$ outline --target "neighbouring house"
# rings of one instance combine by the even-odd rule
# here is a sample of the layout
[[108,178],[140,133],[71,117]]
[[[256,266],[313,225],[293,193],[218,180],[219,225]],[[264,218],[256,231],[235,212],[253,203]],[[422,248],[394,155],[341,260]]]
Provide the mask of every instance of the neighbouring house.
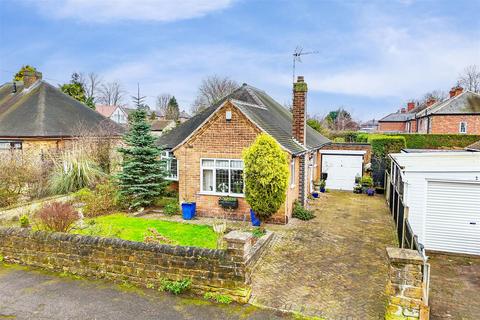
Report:
[[[242,150],[252,144],[258,134],[264,132],[275,138],[287,155],[290,163],[290,181],[284,206],[272,217],[271,222],[287,223],[292,214],[292,209],[295,199],[304,204],[307,196],[313,189],[313,182],[322,175],[322,161],[330,165],[323,167],[326,171],[330,170],[327,182],[337,180],[349,180],[348,187],[352,190],[356,174],[361,174],[365,155],[369,151],[359,150],[334,150],[337,148],[354,149],[354,147],[337,145],[330,150],[320,150],[331,144],[328,139],[306,125],[306,108],[307,86],[302,77],[298,77],[293,90],[293,115],[263,91],[245,84],[223,99],[160,137],[158,144],[164,148],[164,157],[171,168],[170,177],[178,187],[180,201],[195,201],[198,214],[202,216],[227,216],[234,219],[245,219],[249,211],[249,207],[244,198],[244,190]],[[224,211],[217,203],[221,196],[230,196],[238,198],[239,208],[229,212]],[[348,165],[356,170],[341,170],[343,161]],[[350,163],[351,158],[360,159],[360,163]]]
[[437,251],[455,253],[480,255],[480,152],[439,152],[430,152],[400,153],[390,155],[392,160],[391,169],[387,184],[387,199],[394,218],[396,222],[399,238],[404,246],[416,242],[424,246],[427,251]]
[[126,125],[128,122],[128,115],[127,113],[122,107],[113,105],[96,105],[95,110],[99,113],[115,122],[122,125]]
[[358,131],[363,132],[369,133],[372,132],[376,132],[378,129],[379,123],[377,120],[373,119],[366,121],[361,123]]
[[123,130],[120,126],[80,102],[65,94],[56,87],[42,80],[42,74],[38,72],[24,72],[24,82],[5,83],[0,88],[0,150],[21,150],[41,155],[47,152],[61,150],[70,141],[83,133],[96,131],[100,127],[109,129],[109,137],[120,137]]
[[154,135],[159,136],[172,129],[176,126],[176,122],[173,120],[154,120],[150,123],[151,125],[151,130]]
[[[183,110],[179,113],[178,122],[182,123],[186,121],[192,117],[185,111]],[[162,111],[155,110],[156,115],[158,120],[168,120],[165,115]]]
[[404,108],[395,113],[390,114],[379,120],[379,132],[389,132],[435,134],[480,134],[480,94],[464,90],[458,86],[451,89],[449,93],[449,98],[442,101],[437,101],[433,98],[429,99],[423,104],[416,106],[414,102],[409,102],[406,109]]

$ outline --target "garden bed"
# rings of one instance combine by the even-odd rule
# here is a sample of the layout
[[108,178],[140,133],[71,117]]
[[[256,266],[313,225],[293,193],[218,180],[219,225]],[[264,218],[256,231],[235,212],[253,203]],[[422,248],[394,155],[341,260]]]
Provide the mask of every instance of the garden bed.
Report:
[[118,213],[84,220],[84,228],[71,230],[72,233],[87,235],[118,238],[126,240],[143,242],[146,236],[152,235],[147,229],[153,228],[162,236],[170,240],[172,245],[191,246],[214,249],[217,245],[217,235],[210,226],[204,225],[197,225],[185,223],[133,217]]

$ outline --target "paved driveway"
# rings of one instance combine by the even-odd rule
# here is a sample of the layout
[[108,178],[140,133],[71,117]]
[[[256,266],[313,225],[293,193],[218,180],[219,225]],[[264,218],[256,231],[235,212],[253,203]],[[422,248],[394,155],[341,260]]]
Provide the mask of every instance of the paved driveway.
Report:
[[315,219],[305,222],[294,219],[290,225],[277,229],[277,236],[271,249],[264,259],[253,277],[253,292],[252,303],[283,309],[299,311],[309,315],[323,317],[327,319],[363,320],[372,319],[383,319],[385,303],[384,291],[387,279],[388,264],[385,251],[386,246],[396,246],[396,239],[391,218],[383,196],[370,197],[344,192],[333,192],[322,195],[322,198],[314,201]]
[[480,319],[480,257],[471,257],[453,256],[436,254],[430,256],[431,272],[430,294],[431,320],[468,320]]
[[188,319],[202,320],[229,319],[291,319],[291,318],[275,312],[260,309],[246,305],[242,306],[233,304],[228,306],[215,304],[199,299],[190,298],[183,296],[175,297],[169,294],[155,291],[120,287],[104,281],[75,280],[15,266],[6,267],[0,263],[0,319],[35,320],[107,320],[129,320],[133,319],[144,320],[165,320]]

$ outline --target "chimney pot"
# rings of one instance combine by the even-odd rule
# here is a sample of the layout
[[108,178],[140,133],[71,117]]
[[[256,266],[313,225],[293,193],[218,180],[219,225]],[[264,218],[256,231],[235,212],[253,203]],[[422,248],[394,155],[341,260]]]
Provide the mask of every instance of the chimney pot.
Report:
[[460,86],[456,86],[452,88],[449,92],[450,98],[452,98],[459,95],[463,92],[463,88]]
[[42,74],[41,72],[33,71],[24,71],[23,75],[23,79],[24,87],[27,88],[28,88],[36,82],[37,80],[41,80],[42,78]]
[[306,143],[306,101],[307,93],[308,89],[303,76],[297,76],[297,82],[293,86],[293,99],[292,136],[305,147]]
[[401,108],[401,113],[406,113],[406,109],[405,108]]
[[430,97],[426,102],[426,104],[428,107],[436,103],[437,102],[436,98],[432,97]]

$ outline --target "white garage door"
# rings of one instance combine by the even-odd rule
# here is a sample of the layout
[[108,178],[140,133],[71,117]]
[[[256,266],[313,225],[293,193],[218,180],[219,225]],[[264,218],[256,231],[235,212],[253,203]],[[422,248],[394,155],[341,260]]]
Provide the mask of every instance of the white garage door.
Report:
[[353,190],[355,183],[355,176],[362,176],[362,171],[363,155],[345,155],[323,154],[322,157],[322,173],[328,173],[326,184],[326,188],[330,189],[347,190]]
[[428,181],[425,233],[425,249],[449,252],[472,254],[480,254],[480,183],[447,182],[441,181]]

